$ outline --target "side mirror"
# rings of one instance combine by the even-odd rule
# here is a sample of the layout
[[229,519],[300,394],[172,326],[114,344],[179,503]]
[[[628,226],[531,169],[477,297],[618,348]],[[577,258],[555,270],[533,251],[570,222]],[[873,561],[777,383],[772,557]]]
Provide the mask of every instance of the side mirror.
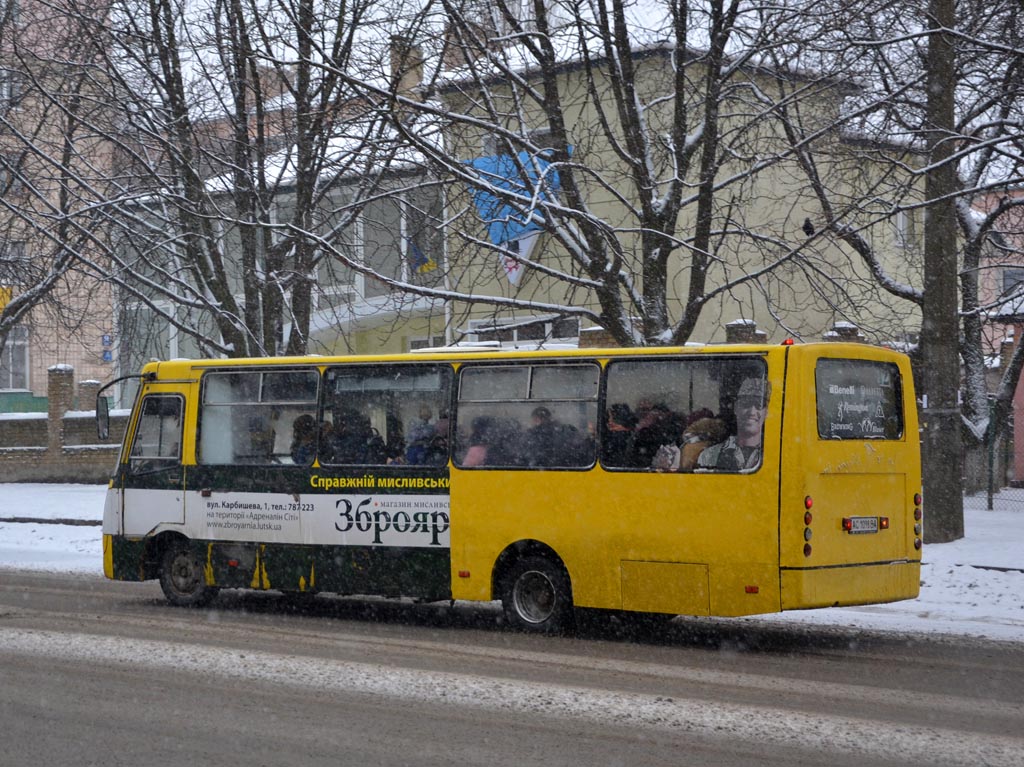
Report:
[[109,407],[105,392],[119,382],[127,380],[144,380],[143,376],[136,374],[135,375],[123,376],[115,379],[102,386],[96,396],[96,409],[97,433],[100,440],[108,440],[110,424]]
[[109,440],[109,425],[110,423],[108,402],[105,396],[98,395],[96,403],[96,417],[98,438],[102,441]]

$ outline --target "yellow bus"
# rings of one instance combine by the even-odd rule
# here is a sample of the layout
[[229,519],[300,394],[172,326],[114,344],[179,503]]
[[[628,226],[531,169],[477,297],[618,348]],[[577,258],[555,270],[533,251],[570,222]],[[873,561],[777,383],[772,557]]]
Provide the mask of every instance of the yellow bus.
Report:
[[[207,604],[221,587],[404,597],[420,600],[500,600],[510,625],[526,631],[561,632],[572,626],[575,607],[668,614],[731,616],[915,598],[919,591],[922,515],[918,422],[908,357],[866,344],[789,344],[540,351],[432,351],[402,355],[165,361],[145,365],[103,511],[104,572],[112,580],[158,579],[169,602],[187,607]],[[108,425],[107,399],[101,391],[96,407],[101,435]]]

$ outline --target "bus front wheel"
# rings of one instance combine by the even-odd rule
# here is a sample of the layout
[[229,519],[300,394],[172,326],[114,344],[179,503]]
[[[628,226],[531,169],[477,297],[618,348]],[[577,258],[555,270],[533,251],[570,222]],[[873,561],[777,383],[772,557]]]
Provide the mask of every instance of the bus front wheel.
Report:
[[551,634],[565,633],[572,628],[574,618],[571,585],[567,574],[563,568],[540,556],[529,556],[515,562],[503,580],[501,599],[506,618],[511,626],[521,631]]
[[160,573],[160,585],[168,601],[173,605],[185,607],[200,607],[209,603],[217,595],[217,589],[206,584],[202,560],[185,542],[178,541],[168,546],[163,555]]

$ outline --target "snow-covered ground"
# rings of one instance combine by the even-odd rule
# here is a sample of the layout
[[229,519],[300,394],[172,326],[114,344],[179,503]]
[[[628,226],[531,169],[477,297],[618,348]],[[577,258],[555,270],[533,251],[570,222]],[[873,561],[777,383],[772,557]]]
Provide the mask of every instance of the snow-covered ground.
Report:
[[[1024,642],[1024,490],[1007,490],[997,495],[993,511],[986,511],[985,495],[966,498],[965,537],[956,543],[925,546],[921,594],[916,600],[884,605],[793,612],[739,620],[765,620],[838,625],[879,630],[957,634]],[[30,523],[0,523],[0,568],[102,574],[101,540],[99,527]],[[18,517],[101,520],[105,485],[0,484],[0,518]]]

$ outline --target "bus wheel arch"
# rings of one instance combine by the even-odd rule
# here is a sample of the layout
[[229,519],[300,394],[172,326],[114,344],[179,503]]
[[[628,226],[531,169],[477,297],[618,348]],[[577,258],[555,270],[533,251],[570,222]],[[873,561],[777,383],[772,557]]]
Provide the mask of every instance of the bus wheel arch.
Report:
[[496,561],[493,573],[493,591],[501,600],[506,620],[514,629],[531,633],[562,634],[571,631],[574,625],[574,611],[571,578],[563,561],[553,549],[537,541],[520,541],[507,548]]
[[157,539],[157,550],[159,558],[159,581],[166,599],[175,606],[188,607],[203,607],[214,599],[218,592],[218,588],[207,585],[203,561],[197,549],[188,538],[177,534],[164,534]]

